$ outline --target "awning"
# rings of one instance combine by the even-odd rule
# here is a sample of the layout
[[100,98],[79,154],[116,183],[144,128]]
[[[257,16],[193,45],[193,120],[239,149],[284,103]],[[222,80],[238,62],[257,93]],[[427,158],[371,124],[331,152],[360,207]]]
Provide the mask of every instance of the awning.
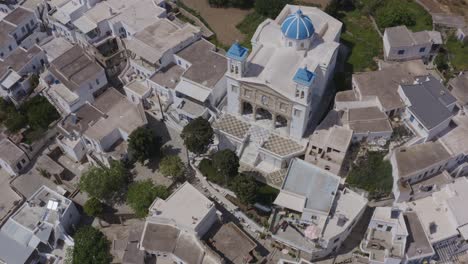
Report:
[[190,83],[185,80],[181,80],[175,89],[176,91],[194,99],[202,103],[206,101],[210,94],[210,91],[206,89],[200,87],[196,85]]
[[287,193],[288,192],[281,191],[275,200],[274,203],[276,205],[293,210],[297,212],[301,212],[302,214],[305,205],[306,199],[307,198],[303,197]]
[[95,23],[91,20],[85,16],[82,16],[72,23],[84,34],[88,34],[87,33],[93,30],[97,27],[96,23]]

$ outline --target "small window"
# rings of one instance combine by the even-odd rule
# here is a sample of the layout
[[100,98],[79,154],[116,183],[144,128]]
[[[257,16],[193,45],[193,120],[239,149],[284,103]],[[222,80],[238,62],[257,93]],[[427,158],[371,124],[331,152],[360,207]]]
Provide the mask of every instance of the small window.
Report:
[[14,33],[14,38],[17,39],[18,38],[16,33]]
[[21,29],[24,34],[26,31],[24,27],[24,25]]
[[26,161],[27,160],[23,159],[22,158],[21,163],[25,163]]
[[94,88],[93,87],[91,83],[90,82],[89,87],[90,90]]
[[234,93],[238,93],[238,87],[233,85],[231,87],[231,91]]
[[398,55],[403,55],[405,52],[405,50],[399,50],[398,53]]
[[420,54],[421,53],[425,52],[426,48],[424,47],[423,47],[419,49]]
[[99,85],[100,84],[99,79],[96,79],[96,84]]
[[294,110],[294,116],[299,117],[301,116],[301,110],[295,109]]
[[36,68],[36,66],[34,65],[32,67],[34,71]]
[[33,26],[34,24],[34,22],[31,18],[30,23],[30,25]]
[[332,242],[335,244],[339,241],[339,237],[337,238]]
[[4,55],[4,53],[2,51],[0,54],[0,57],[3,57]]
[[387,232],[390,232],[392,229],[391,225],[390,227],[389,225],[386,229]]
[[10,44],[8,48],[9,48],[9,51],[12,51],[12,48]]
[[292,47],[292,42],[289,42],[288,45],[290,47]]
[[317,218],[317,216],[316,215],[312,215],[311,218],[312,220],[316,220]]
[[179,59],[178,61],[178,65],[181,65],[181,61]]
[[383,225],[379,224],[376,226],[379,228],[383,228]]

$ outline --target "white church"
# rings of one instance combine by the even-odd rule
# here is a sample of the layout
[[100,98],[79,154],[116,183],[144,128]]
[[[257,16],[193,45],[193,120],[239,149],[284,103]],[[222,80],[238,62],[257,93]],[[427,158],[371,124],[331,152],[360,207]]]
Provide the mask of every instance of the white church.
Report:
[[225,55],[228,59],[227,80],[227,104],[224,110],[224,115],[213,125],[220,138],[220,147],[235,149],[243,162],[263,172],[272,172],[286,167],[292,158],[304,154],[308,129],[313,128],[317,123],[320,116],[318,109],[321,104],[327,85],[333,74],[338,53],[342,23],[315,7],[286,5],[275,20],[268,19],[259,25],[252,39],[252,52],[235,42]]

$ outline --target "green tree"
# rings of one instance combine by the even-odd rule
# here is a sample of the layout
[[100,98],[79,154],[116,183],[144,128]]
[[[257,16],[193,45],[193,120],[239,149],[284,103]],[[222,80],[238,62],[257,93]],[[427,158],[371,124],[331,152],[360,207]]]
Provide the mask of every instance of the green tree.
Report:
[[124,166],[121,161],[114,161],[110,163],[110,168],[104,167],[98,167],[94,166],[90,168],[85,172],[83,174],[80,179],[79,186],[80,188],[91,196],[96,198],[100,200],[111,201],[115,200],[119,195],[128,182],[129,176],[128,172]]
[[257,185],[254,178],[252,176],[248,176],[243,174],[240,174],[233,179],[231,186],[231,188],[234,192],[240,201],[244,203],[249,204],[253,203],[255,201],[257,189]]
[[412,26],[416,24],[415,16],[407,6],[407,3],[403,0],[393,0],[391,1],[387,1],[382,7],[377,9],[376,14],[376,21],[380,28],[382,29],[401,25]]
[[154,185],[153,181],[149,180],[139,181],[135,182],[129,186],[129,189],[127,195],[127,204],[134,210],[137,217],[144,217],[148,214],[148,210],[154,200],[158,197],[164,199],[168,197],[169,193],[166,187],[159,185]]
[[103,204],[96,198],[92,197],[86,201],[83,207],[84,212],[89,216],[98,217],[102,214],[103,210]]
[[161,142],[161,138],[155,135],[151,129],[144,127],[140,127],[132,132],[129,137],[128,146],[129,152],[132,158],[133,159],[143,163],[147,160],[156,156],[160,152]]
[[286,4],[290,4],[294,1],[292,0],[256,0],[255,3],[254,8],[255,6],[255,11],[260,14],[274,19],[279,14]]
[[213,165],[216,169],[219,174],[224,178],[225,184],[228,184],[228,179],[232,179],[233,178],[238,174],[239,164],[239,159],[235,152],[229,149],[225,149],[217,152],[214,154],[212,159]]
[[438,70],[442,72],[448,70],[449,68],[447,56],[447,54],[442,52],[438,52],[440,53],[435,57],[434,62]]
[[42,129],[46,130],[51,123],[61,117],[55,108],[55,107],[48,102],[47,99],[41,96],[36,96],[23,104],[20,110],[21,112],[25,113],[26,117],[27,117],[28,123],[33,129]]
[[23,128],[27,126],[28,121],[26,117],[20,113],[15,110],[14,111],[8,112],[7,118],[4,122],[6,128],[11,132],[16,132]]
[[359,159],[356,165],[353,166],[346,180],[347,183],[351,185],[368,191],[371,197],[378,197],[390,194],[393,186],[392,168],[390,162],[383,159],[385,154],[380,152],[368,152],[365,156]]
[[209,122],[205,119],[201,117],[198,117],[185,126],[182,131],[181,136],[184,141],[184,143],[188,150],[196,154],[201,154],[205,153],[208,149],[209,145],[213,143],[213,139],[214,133],[212,128]]
[[39,82],[39,76],[37,74],[33,74],[33,76],[32,74],[29,81],[30,83],[31,89],[34,89],[38,86]]
[[110,243],[104,235],[104,234],[97,229],[91,226],[85,226],[79,229],[78,229],[74,236],[73,259],[72,264],[81,264],[86,263],[91,264],[106,264],[111,263],[112,259],[110,252]]
[[180,157],[176,155],[169,155],[171,156],[167,156],[162,159],[159,165],[160,167],[160,171],[163,175],[167,177],[171,177],[176,181],[181,182],[184,180],[185,170],[185,166]]

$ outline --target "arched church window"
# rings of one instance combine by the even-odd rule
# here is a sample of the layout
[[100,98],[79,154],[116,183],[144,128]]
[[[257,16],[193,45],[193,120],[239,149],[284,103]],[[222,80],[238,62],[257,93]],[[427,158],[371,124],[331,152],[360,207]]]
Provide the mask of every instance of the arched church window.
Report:
[[235,74],[238,74],[239,71],[238,66],[235,66]]
[[304,97],[304,91],[301,91],[301,97],[299,98],[303,99]]

